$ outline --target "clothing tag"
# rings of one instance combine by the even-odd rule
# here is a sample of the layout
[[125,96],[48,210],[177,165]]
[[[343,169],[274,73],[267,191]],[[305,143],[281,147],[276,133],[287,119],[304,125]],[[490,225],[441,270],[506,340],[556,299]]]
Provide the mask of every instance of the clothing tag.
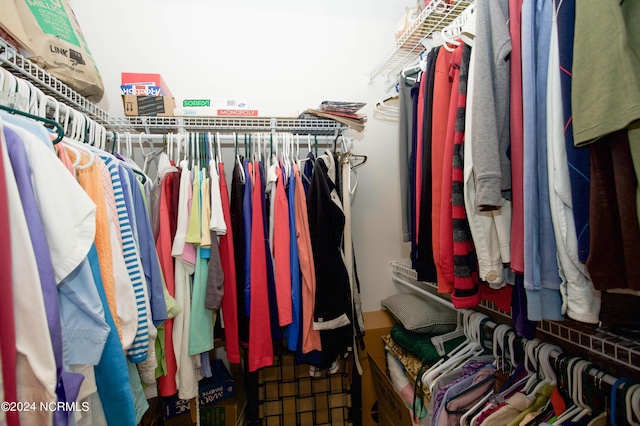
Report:
[[502,388],[509,378],[509,374],[505,372],[498,370],[495,374],[496,379],[494,383],[494,390],[497,394],[501,388]]

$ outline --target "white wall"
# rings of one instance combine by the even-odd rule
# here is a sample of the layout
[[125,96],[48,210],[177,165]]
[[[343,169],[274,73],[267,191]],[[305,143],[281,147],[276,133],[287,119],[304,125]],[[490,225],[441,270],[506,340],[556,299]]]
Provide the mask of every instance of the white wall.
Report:
[[368,162],[358,170],[359,182],[353,205],[353,231],[364,311],[378,310],[380,299],[399,292],[391,280],[389,261],[408,257],[409,247],[401,241],[397,155],[397,125],[380,122],[373,117],[373,105],[388,90],[390,83],[379,78],[369,85],[367,75],[393,44],[395,28],[407,5],[416,4],[411,0],[394,1],[334,0],[311,2],[292,0],[260,1],[178,0],[70,0],[103,77],[106,90],[100,105],[113,115],[123,115],[119,92],[120,72],[139,72],[160,73],[176,98],[247,97],[250,107],[267,116],[296,116],[306,108],[315,107],[323,100],[359,101],[368,102],[363,111],[369,118],[365,132],[354,135],[353,153],[368,155]]

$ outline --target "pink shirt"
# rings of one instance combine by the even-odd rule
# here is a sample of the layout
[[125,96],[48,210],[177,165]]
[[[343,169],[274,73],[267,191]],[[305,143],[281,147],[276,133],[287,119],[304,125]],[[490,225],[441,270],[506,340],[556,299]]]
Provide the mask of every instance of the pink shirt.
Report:
[[522,0],[509,0],[510,30],[512,48],[511,52],[510,97],[510,129],[511,143],[512,203],[511,250],[511,267],[515,272],[524,273],[524,212],[523,189],[523,112],[521,34],[521,18]]
[[293,167],[296,185],[295,192],[295,202],[296,224],[299,263],[302,276],[302,310],[303,314],[302,325],[302,353],[308,353],[314,350],[321,351],[321,345],[320,332],[313,329],[313,315],[315,307],[316,277],[310,235],[307,208],[306,196],[304,190],[300,170],[295,163]]
[[251,176],[247,176],[247,184],[253,184],[252,201],[251,258],[250,274],[251,286],[249,333],[249,371],[253,372],[259,369],[273,364],[273,348],[270,321],[267,276],[266,253],[262,204],[261,178],[257,161],[253,166],[249,162],[249,169]]
[[451,89],[451,83],[449,79],[449,67],[452,53],[440,47],[436,63],[434,81],[434,91],[432,123],[432,233],[433,255],[438,277],[438,291],[442,293],[451,293],[454,285],[445,281],[440,264],[440,218],[443,170],[444,160],[444,149],[446,140],[447,122]]
[[284,186],[281,167],[276,167],[276,189],[274,203],[274,230],[273,235],[274,259],[276,294],[278,311],[279,325],[284,326],[291,324],[292,320],[292,298],[290,256],[289,208]]

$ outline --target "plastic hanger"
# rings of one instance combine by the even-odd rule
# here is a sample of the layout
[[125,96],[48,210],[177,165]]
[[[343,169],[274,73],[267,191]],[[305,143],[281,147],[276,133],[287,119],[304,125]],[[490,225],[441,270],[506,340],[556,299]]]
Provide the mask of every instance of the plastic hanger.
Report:
[[617,407],[618,389],[621,385],[623,386],[631,381],[630,379],[625,377],[620,377],[622,378],[617,379],[613,385],[611,391],[611,403],[610,418],[610,422],[612,426],[618,426],[617,419]]
[[42,122],[51,126],[55,128],[57,136],[52,142],[54,145],[61,141],[64,136],[64,130],[61,125],[57,122],[46,118],[34,115],[2,105],[0,105],[0,109],[4,110],[14,115],[18,115],[38,121]]
[[16,92],[20,94],[23,98],[27,100],[27,103],[23,111],[34,115],[38,113],[35,109],[35,98],[31,96],[31,91],[29,87],[29,83],[25,80],[18,78],[16,80]]
[[575,389],[576,403],[582,407],[582,410],[575,415],[571,420],[573,422],[580,422],[580,420],[586,416],[591,414],[593,410],[592,406],[584,402],[583,389],[584,378],[588,376],[588,372],[593,369],[598,367],[596,365],[586,361],[586,364],[581,364],[577,365],[578,370],[575,374],[580,376],[576,378],[577,382]]
[[242,184],[246,184],[246,177],[243,164],[240,158],[240,155],[238,149],[238,136],[236,132],[233,133],[233,134],[235,142],[235,160],[239,168],[240,174],[240,179]]
[[[86,145],[82,143],[69,138],[62,140],[66,147],[72,148],[78,151],[76,155],[80,161],[74,162],[74,168],[77,170],[82,170],[90,168],[94,164],[95,160],[95,153],[90,150]],[[80,164],[82,158],[80,153],[86,153],[89,158],[88,162],[85,164]],[[76,153],[76,151],[73,152]]]
[[219,163],[223,163],[223,160],[221,152],[221,148],[220,143],[221,145],[220,138],[220,134],[218,133],[216,133],[215,141],[216,147],[217,156],[218,160]]
[[568,389],[568,392],[571,397],[572,401],[572,405],[568,407],[565,412],[558,416],[556,420],[553,424],[556,425],[560,425],[573,417],[583,409],[575,402],[574,396],[574,388],[575,384],[573,376],[573,366],[581,360],[577,358],[566,358],[564,372]]
[[430,390],[433,390],[438,379],[441,375],[458,367],[469,358],[475,355],[480,354],[483,350],[479,342],[478,326],[481,320],[487,316],[476,312],[472,312],[466,316],[466,330],[465,334],[468,336],[468,340],[453,351],[451,353],[449,357],[446,361],[432,369],[427,370],[422,378],[423,383],[428,386]]
[[459,311],[457,311],[457,315],[456,328],[454,331],[441,335],[432,337],[431,341],[436,349],[438,355],[443,356],[446,354],[445,350],[444,343],[458,338],[464,336],[464,330],[462,324],[462,313]]
[[627,404],[627,416],[629,416],[629,406],[638,421],[637,425],[640,421],[640,386],[636,385],[636,386],[631,396],[630,400],[631,402]]

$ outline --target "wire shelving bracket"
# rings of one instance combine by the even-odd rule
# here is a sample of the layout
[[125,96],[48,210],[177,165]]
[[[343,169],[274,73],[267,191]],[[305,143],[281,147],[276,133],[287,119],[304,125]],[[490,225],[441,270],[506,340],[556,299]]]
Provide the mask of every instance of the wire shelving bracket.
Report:
[[443,29],[453,22],[466,8],[472,4],[474,0],[432,0],[421,12],[417,18],[397,40],[394,46],[388,51],[380,62],[373,69],[369,75],[370,82],[380,75],[384,75],[388,79],[396,76],[403,68],[414,63],[424,49],[423,40],[434,33]]

